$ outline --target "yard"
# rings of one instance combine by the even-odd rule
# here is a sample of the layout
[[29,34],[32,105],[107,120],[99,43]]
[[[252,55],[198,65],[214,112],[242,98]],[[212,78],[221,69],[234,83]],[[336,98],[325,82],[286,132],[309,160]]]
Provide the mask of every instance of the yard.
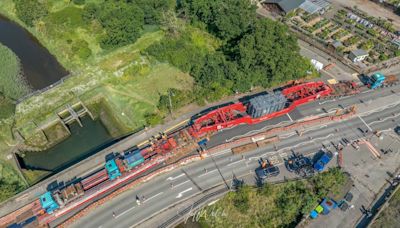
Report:
[[374,64],[392,58],[397,57],[400,53],[397,46],[391,41],[398,37],[394,34],[395,30],[393,24],[389,21],[384,19],[371,16],[356,8],[350,9],[334,6],[328,11],[321,15],[317,13],[309,14],[301,9],[297,9],[295,14],[286,22],[302,29],[302,31],[315,39],[319,42],[327,46],[337,43],[339,45],[334,47],[338,54],[345,56],[355,49],[362,49],[368,52],[369,56],[365,61],[366,64]]

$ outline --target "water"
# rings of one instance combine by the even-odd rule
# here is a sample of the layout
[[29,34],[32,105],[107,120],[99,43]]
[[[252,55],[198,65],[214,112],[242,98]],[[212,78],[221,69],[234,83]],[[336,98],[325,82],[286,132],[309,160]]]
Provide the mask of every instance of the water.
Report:
[[49,53],[47,49],[42,46],[28,31],[11,21],[0,15],[0,42],[9,48],[18,56],[21,61],[22,66],[25,78],[34,90],[42,89],[56,82],[69,73],[57,62],[56,58]]
[[57,172],[80,161],[81,160],[97,152],[106,146],[112,143],[113,139],[99,119],[94,121],[89,117],[83,117],[82,122],[84,127],[80,127],[78,123],[73,123],[70,128],[72,134],[65,140],[53,147],[45,151],[37,152],[26,152],[24,158],[23,156],[21,166],[26,168],[48,170],[48,171]]

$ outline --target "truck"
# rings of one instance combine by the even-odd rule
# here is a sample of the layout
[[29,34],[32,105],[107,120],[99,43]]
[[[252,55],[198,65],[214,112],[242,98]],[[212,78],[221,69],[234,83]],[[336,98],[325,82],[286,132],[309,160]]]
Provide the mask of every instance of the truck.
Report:
[[375,73],[369,77],[368,76],[364,76],[364,83],[371,89],[375,89],[381,87],[385,87],[394,85],[398,83],[399,82],[398,78],[394,75],[390,75],[386,76],[383,74],[379,72],[378,72],[376,73]]
[[262,161],[261,165],[255,170],[255,172],[258,178],[262,180],[263,180],[269,177],[273,177],[279,175],[280,173],[279,167],[275,166],[268,162]]
[[313,166],[316,171],[321,172],[325,169],[326,165],[331,161],[333,156],[331,152],[324,152],[324,154],[315,162]]

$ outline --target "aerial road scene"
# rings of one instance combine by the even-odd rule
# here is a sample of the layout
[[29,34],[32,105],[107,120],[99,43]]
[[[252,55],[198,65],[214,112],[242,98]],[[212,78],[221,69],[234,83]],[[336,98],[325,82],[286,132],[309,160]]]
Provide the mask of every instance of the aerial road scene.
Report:
[[61,0],[0,0],[0,228],[153,228],[253,227],[346,228],[399,228],[400,221],[400,0]]

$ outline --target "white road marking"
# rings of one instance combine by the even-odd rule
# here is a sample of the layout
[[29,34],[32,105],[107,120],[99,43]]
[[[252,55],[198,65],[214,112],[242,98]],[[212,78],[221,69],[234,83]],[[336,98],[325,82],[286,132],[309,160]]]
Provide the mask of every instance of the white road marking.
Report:
[[184,195],[183,194],[192,190],[192,187],[189,188],[179,193],[176,197],[176,198],[180,198]]
[[115,216],[115,218],[117,218],[121,216],[134,209],[136,207],[133,207],[121,213],[120,214]]
[[162,192],[159,193],[143,201],[144,202],[146,202],[164,193]]
[[185,181],[176,185],[175,185],[171,188],[175,188],[180,186],[190,181],[191,180],[186,180],[188,181]]
[[237,161],[229,164],[226,166],[230,166],[238,163],[243,161],[244,160],[239,160]]
[[209,171],[205,173],[198,176],[199,177],[201,177],[213,172],[218,171],[216,170],[212,170],[210,171]]
[[368,126],[366,127],[371,131],[373,131],[371,127],[358,115],[358,118],[366,125],[364,126]]
[[340,97],[339,100],[345,99],[349,97],[352,97],[350,96],[343,96],[345,97]]
[[366,91],[361,92],[364,93],[368,93],[374,91],[370,89]]
[[223,150],[215,154],[213,154],[213,156],[217,156],[227,153],[231,152],[231,149],[225,149],[227,150]]
[[290,113],[286,113],[286,114],[290,120],[292,123],[293,121],[293,120],[289,114]]
[[382,122],[386,121],[386,120],[400,116],[400,113],[398,113],[392,116],[389,116],[383,119],[371,122],[369,125],[371,125]]
[[[320,105],[330,102],[334,102],[337,100],[335,99],[331,100],[327,100],[322,102],[319,102],[319,106]],[[320,111],[319,109],[318,111]]]
[[183,173],[179,175],[174,177],[169,177],[165,180],[174,180],[180,177],[185,176],[185,174]]

